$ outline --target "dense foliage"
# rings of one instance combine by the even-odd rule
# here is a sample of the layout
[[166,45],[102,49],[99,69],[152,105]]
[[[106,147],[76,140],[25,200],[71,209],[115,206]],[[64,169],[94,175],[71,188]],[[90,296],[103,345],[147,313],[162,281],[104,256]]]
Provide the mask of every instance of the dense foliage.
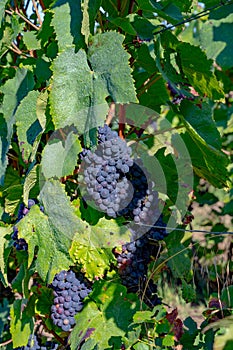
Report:
[[[2,349],[78,349],[87,350],[128,349],[138,350],[161,349],[232,349],[233,270],[232,251],[232,200],[233,90],[232,86],[233,72],[232,37],[233,1],[204,0],[200,3],[193,0],[95,0],[1,0],[0,7],[0,312],[0,345]],[[193,307],[201,309],[198,319],[192,315]]]

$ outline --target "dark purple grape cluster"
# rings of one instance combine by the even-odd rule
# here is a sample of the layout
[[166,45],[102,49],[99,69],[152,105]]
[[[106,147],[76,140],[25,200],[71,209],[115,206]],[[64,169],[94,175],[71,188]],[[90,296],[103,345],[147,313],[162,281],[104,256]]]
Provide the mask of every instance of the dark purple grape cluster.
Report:
[[[16,249],[16,250],[20,251],[21,250],[27,251],[28,249],[28,245],[24,238],[18,238],[18,230],[17,226],[13,226],[13,233],[11,237],[12,238],[14,242],[13,244]],[[33,199],[29,199],[28,201],[28,205],[26,206],[23,204],[25,203],[21,203],[19,208],[17,217],[17,222],[18,222],[24,217],[27,215],[33,205],[34,206],[36,203],[37,202]],[[44,210],[43,206],[40,206],[40,209],[43,213],[44,211]]]
[[47,341],[43,346],[41,342],[34,333],[33,335],[30,335],[27,345],[22,347],[15,348],[14,350],[51,350],[55,350],[58,348],[58,344],[54,342],[51,341]]
[[83,307],[83,299],[88,296],[91,291],[87,286],[76,277],[74,271],[61,271],[60,273],[56,274],[53,281],[51,285],[54,291],[54,296],[55,296],[53,304],[51,308],[51,317],[55,325],[59,327],[64,331],[70,331],[75,324],[75,320],[74,315],[81,311]]
[[141,296],[142,296],[145,303],[152,307],[161,302],[156,293],[157,289],[152,280],[147,280],[148,265],[152,256],[154,257],[158,255],[159,251],[159,246],[154,243],[163,238],[167,235],[166,228],[161,216],[155,224],[158,228],[153,227],[145,234],[138,239],[132,242],[124,244],[120,253],[114,251],[118,264],[118,269],[122,284],[126,286],[129,292],[137,292]]
[[157,191],[153,189],[155,184],[151,179],[150,175],[144,167],[141,160],[131,158],[131,150],[124,141],[119,138],[116,132],[112,131],[106,124],[103,128],[98,128],[98,146],[95,152],[87,151],[83,154],[84,166],[84,179],[87,186],[87,192],[100,210],[106,213],[111,217],[121,216],[130,222],[130,228],[132,235],[131,242],[124,244],[121,252],[114,251],[118,264],[118,268],[122,283],[126,286],[129,292],[137,292],[150,307],[161,302],[156,293],[157,288],[152,281],[147,279],[148,265],[152,257],[157,257],[159,250],[159,246],[155,243],[167,236],[166,225],[163,221],[163,217],[159,208],[159,200]]
[[133,164],[131,157],[132,150],[127,145],[125,141],[118,137],[117,133],[113,131],[106,125],[104,127],[98,129],[98,137],[99,143],[95,152],[87,151],[82,155],[83,161],[82,165],[84,172],[84,179],[89,199],[92,199],[97,207],[111,217],[116,217],[119,210],[127,204],[131,186],[126,176]]

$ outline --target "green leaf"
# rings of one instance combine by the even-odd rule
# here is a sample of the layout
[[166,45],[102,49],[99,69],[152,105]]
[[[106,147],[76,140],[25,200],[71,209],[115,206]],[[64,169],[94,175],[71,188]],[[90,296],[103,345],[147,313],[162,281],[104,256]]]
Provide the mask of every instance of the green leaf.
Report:
[[133,315],[138,307],[138,300],[136,295],[130,294],[126,294],[126,288],[121,285],[112,282],[98,281],[93,287],[92,300],[96,300],[97,304],[92,301],[88,301],[82,312],[76,315],[76,325],[71,334],[71,350],[77,349],[83,338],[94,340],[99,349],[108,349],[110,346],[110,341],[112,337],[120,337],[125,335],[128,329],[128,325],[132,319]]
[[115,32],[107,32],[102,34],[98,34],[93,37],[88,50],[88,58],[94,72],[94,79],[102,80],[102,85],[115,102],[122,103],[137,102],[135,90],[130,68],[128,62],[130,56],[124,49],[122,45],[125,36]]
[[9,0],[2,0],[0,4],[0,26],[1,28],[1,23],[3,18],[5,14],[5,7],[7,3]]
[[71,246],[69,253],[74,262],[78,264],[82,269],[82,271],[88,279],[93,280],[97,278],[103,278],[106,271],[110,269],[110,262],[116,261],[111,250],[112,249],[101,249],[95,246],[85,245],[80,242],[79,232],[74,239]]
[[174,346],[175,342],[174,337],[174,335],[167,334],[167,336],[166,334],[162,341],[162,345],[165,346]]
[[58,41],[59,51],[63,51],[68,47],[75,45],[77,50],[78,49],[85,46],[84,37],[81,32],[82,24],[82,20],[83,16],[81,7],[82,1],[80,0],[57,0],[51,11],[55,14],[54,15],[51,23],[55,30],[56,36]]
[[109,19],[111,23],[115,24],[116,26],[121,28],[122,29],[127,33],[136,36],[137,34],[137,33],[132,24],[129,17],[121,18],[123,17],[118,17],[114,18],[114,17]]
[[[24,182],[23,189],[23,201],[24,203],[28,203],[28,199],[31,198],[36,198],[39,192],[39,181],[40,165],[38,164],[34,166],[27,175]],[[33,193],[34,190],[34,195]]]
[[45,209],[45,212],[48,216],[50,221],[57,232],[60,232],[60,236],[64,243],[65,240],[67,249],[71,248],[70,247],[70,242],[73,238],[75,233],[85,231],[86,223],[82,221],[76,216],[74,206],[73,208],[68,197],[66,194],[64,186],[59,181],[55,180],[51,180],[45,182],[41,181],[41,186],[40,199]]
[[20,150],[21,150],[23,158],[27,163],[34,148],[36,142],[38,148],[39,143],[36,138],[42,133],[43,129],[37,117],[36,110],[37,106],[37,102],[39,98],[40,94],[38,91],[31,91],[22,101],[19,106],[17,110],[15,115],[17,128],[17,132],[19,143]]
[[5,174],[5,180],[4,185],[2,189],[3,191],[3,195],[5,199],[5,211],[13,216],[17,210],[22,196],[23,185],[22,184],[22,180],[18,171],[17,170],[12,168],[13,167],[8,167]]
[[154,315],[154,312],[152,311],[137,311],[133,317],[134,324],[135,323],[140,323],[149,322],[153,322],[153,319],[152,319]]
[[12,248],[8,246],[8,242],[6,237],[5,236],[11,233],[11,229],[10,228],[0,227],[0,265],[1,277],[1,281],[4,285],[6,288],[7,284],[7,277],[8,259],[11,249]]
[[48,58],[44,59],[40,57],[36,59],[36,65],[34,71],[37,78],[39,82],[43,83],[50,78],[52,73],[50,69],[50,62],[47,61],[47,59]]
[[35,34],[36,33],[32,31],[28,31],[23,33],[23,40],[28,50],[36,50],[41,48],[40,45],[40,44]]
[[122,46],[123,36],[114,32],[109,32],[94,36],[88,51],[88,57],[93,70],[90,70],[85,52],[81,49],[76,54],[72,48],[61,53],[54,61],[52,66],[53,76],[52,87],[50,97],[51,112],[54,124],[56,128],[61,128],[73,124],[77,129],[81,133],[103,123],[107,110],[106,97],[111,96],[114,101],[122,103],[127,103],[131,101],[136,101],[136,96],[130,69],[128,63],[129,56],[124,50]]
[[226,9],[222,7],[214,11],[213,15],[209,15],[209,20],[203,23],[202,27],[200,31],[200,41],[201,45],[205,50],[208,58],[215,59],[218,65],[219,65],[224,69],[228,69],[232,67],[233,63],[233,51],[231,43],[232,42],[231,35],[233,28],[233,13],[233,5],[228,5]]
[[93,36],[94,35],[95,29],[95,22],[97,14],[101,5],[102,0],[94,0],[96,1],[89,0],[88,2],[88,6],[89,22],[90,32]]
[[[188,79],[190,83],[195,89],[199,93],[208,97],[214,100],[222,99],[223,95],[223,92],[218,80],[212,71],[212,66],[213,62],[207,59],[206,54],[198,47],[192,45],[188,43],[183,43],[178,46],[177,50],[180,56],[182,68],[184,73]],[[190,56],[190,51],[192,53]],[[201,62],[201,65],[198,63]]]
[[42,172],[44,176],[48,179],[54,177],[60,178],[68,175],[72,174],[75,168],[77,160],[78,155],[82,150],[78,136],[71,131],[66,137],[65,141],[58,138],[57,139],[53,138],[50,142],[47,143],[43,151],[41,165]]
[[228,159],[226,155],[222,152],[214,148],[209,145],[191,128],[189,128],[189,133],[181,134],[181,136],[189,152],[192,162],[194,171],[198,176],[203,178],[209,181],[214,187],[221,188],[227,186],[228,176],[227,166],[228,164]]
[[32,334],[33,328],[33,319],[27,315],[26,311],[22,311],[25,306],[25,302],[22,298],[21,300],[15,300],[12,306],[11,305],[10,315],[11,319],[10,326],[10,330],[12,337],[13,343],[13,347],[15,348],[25,346],[27,345],[30,334]]
[[188,277],[190,275],[191,267],[191,263],[190,259],[188,255],[188,250],[181,244],[178,245],[170,248],[169,251],[169,256],[168,265],[170,268],[174,277],[177,278],[181,278],[184,276]]
[[180,108],[182,115],[182,120],[188,129],[188,130],[192,128],[202,139],[204,139],[207,144],[219,150],[221,150],[222,145],[221,144],[220,134],[218,130],[215,122],[213,118],[213,109],[210,104],[211,103],[205,102],[202,103],[201,107],[196,106],[191,101],[183,100],[180,106]]
[[154,31],[156,27],[152,24],[150,20],[141,16],[140,16],[137,14],[130,14],[129,16],[130,22],[136,33],[136,35],[138,35],[140,39],[145,40],[152,40],[153,38],[153,31]]
[[222,290],[221,295],[221,301],[225,303],[227,307],[232,308],[233,308],[233,286],[231,285],[227,287]]
[[37,258],[35,264],[36,269],[43,280],[50,284],[55,274],[64,269],[69,269],[69,267],[72,263],[67,253],[64,248],[64,240],[66,245],[66,240],[51,224],[48,217],[40,211],[39,207],[36,205],[31,208],[29,213],[19,222],[17,226],[19,231],[18,236],[20,238],[24,238],[28,244],[28,266],[30,266],[33,260],[35,248],[38,247]]
[[193,286],[189,284],[187,284],[187,283],[183,278],[182,280],[182,296],[184,300],[188,303],[194,301],[196,297],[196,294]]
[[83,0],[82,3],[83,20],[82,21],[81,33],[84,35],[85,39],[86,46],[87,44],[88,46],[88,42],[90,34],[90,30],[89,15],[89,6],[92,4],[89,4],[89,0]]
[[38,294],[37,299],[35,305],[36,309],[36,313],[42,316],[48,315],[50,314],[51,306],[53,303],[53,301],[54,297],[52,288],[48,288],[44,286],[37,287],[38,289]]
[[90,100],[93,93],[92,80],[92,74],[88,65],[85,51],[80,50],[76,54],[71,47],[64,52],[60,53],[54,61],[52,66],[53,74],[52,86],[50,96],[50,102],[52,118],[56,129],[62,128],[68,125],[74,124],[80,134],[84,132],[88,116],[88,109],[90,104]]
[[[178,54],[180,67],[188,80],[191,86],[193,86],[196,91],[202,95],[209,97],[210,99],[217,100],[223,98],[223,92],[219,82],[213,72],[213,61],[207,58],[205,52],[200,49],[202,48],[187,43],[178,41],[176,37],[169,32],[164,32],[161,36],[161,41],[162,45],[166,50],[169,48],[173,50]],[[200,66],[199,62],[203,62]],[[192,53],[190,56],[190,51]]]
[[179,188],[178,178],[178,174],[176,166],[176,160],[174,156],[175,155],[169,154],[165,155],[166,148],[165,147],[160,149],[156,152],[155,156],[158,160],[163,170],[163,172],[166,178],[167,194],[174,204],[176,201]]
[[13,79],[9,79],[1,89],[4,95],[3,102],[0,108],[0,112],[3,113],[3,118],[0,114],[1,137],[0,142],[0,154],[1,158],[0,165],[0,184],[3,184],[5,171],[7,164],[7,159],[6,154],[7,154],[13,131],[13,125],[15,121],[15,112],[17,108],[19,103],[27,94],[34,86],[33,74],[25,69],[17,69],[15,77]]

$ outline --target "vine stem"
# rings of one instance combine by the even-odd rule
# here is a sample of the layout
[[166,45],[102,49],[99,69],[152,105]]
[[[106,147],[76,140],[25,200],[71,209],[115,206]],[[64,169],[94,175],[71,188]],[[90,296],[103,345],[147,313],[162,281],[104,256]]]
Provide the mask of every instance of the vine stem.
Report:
[[2,347],[11,343],[12,341],[12,339],[10,339],[0,344],[0,347]]
[[157,76],[156,77],[157,73],[154,73],[151,75],[152,76],[147,79],[139,89],[139,91],[137,95],[137,97],[139,97],[148,89],[155,83],[160,79],[163,77],[161,75]]
[[198,19],[207,15],[213,10],[217,10],[219,8],[233,4],[233,1],[228,1],[225,3],[220,2],[220,3],[216,5],[206,9],[195,15],[193,15],[187,19],[182,21],[178,23],[162,29],[157,32],[152,33],[155,35],[156,35],[160,34],[166,31],[177,27],[183,24],[188,23],[194,20]]
[[35,0],[32,0],[33,6],[35,10],[38,20],[40,24],[40,28],[42,25],[42,21],[37,7],[36,2]]
[[129,141],[128,144],[129,145],[130,145],[137,142],[146,140],[151,138],[155,136],[156,135],[164,134],[164,133],[172,131],[177,130],[184,128],[184,126],[182,125],[180,126],[169,128],[162,130],[158,131],[154,131],[153,134],[145,135],[147,136],[140,137],[134,140]]
[[125,115],[125,106],[121,104],[119,107],[119,137],[124,140],[125,138],[124,132],[126,120]]
[[12,8],[10,12],[10,10],[5,10],[5,12],[11,15],[15,14],[14,13],[18,15],[21,18],[32,27],[38,31],[41,29],[35,25],[29,20],[24,16],[16,9],[15,12]]
[[115,103],[113,102],[111,102],[108,112],[106,120],[106,124],[109,126],[110,125],[112,120],[115,115]]

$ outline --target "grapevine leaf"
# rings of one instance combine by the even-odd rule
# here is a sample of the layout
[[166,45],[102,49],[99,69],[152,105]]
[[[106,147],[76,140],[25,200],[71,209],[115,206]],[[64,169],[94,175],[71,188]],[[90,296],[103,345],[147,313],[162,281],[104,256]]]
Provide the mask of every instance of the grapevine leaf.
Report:
[[48,95],[47,90],[45,91],[40,93],[40,94],[37,100],[36,107],[36,114],[40,124],[43,129],[44,130],[46,126],[46,113],[47,103]]
[[[180,42],[174,35],[170,33],[166,32],[161,35],[161,41],[162,45],[166,50],[171,49],[176,51],[179,57],[181,68],[183,72],[187,78],[189,82],[194,88],[200,94],[208,97],[215,100],[219,99],[223,97],[223,92],[218,80],[212,70],[213,61],[207,58],[205,52],[201,50],[201,48],[190,44],[185,42]],[[203,62],[200,66],[199,62]],[[192,52],[192,55],[189,53]]]
[[[183,71],[186,75],[190,83],[195,89],[197,91],[203,95],[205,95],[214,100],[219,99],[223,97],[223,92],[216,77],[212,71],[212,61],[207,59],[206,55],[199,47],[193,46],[188,43],[182,43],[182,45],[178,46],[177,50],[180,56],[181,60]],[[190,55],[190,50],[192,51],[192,55]],[[198,62],[202,62],[201,66]]]
[[[128,325],[132,318],[138,306],[138,300],[136,295],[126,294],[126,288],[116,283],[101,281],[95,283],[96,289],[92,294],[92,299],[97,300],[97,305],[93,301],[89,301],[80,314],[76,314],[76,325],[71,334],[71,350],[77,349],[78,345],[84,340],[91,339],[95,340],[95,344],[101,349],[106,349],[110,347],[110,342],[112,337],[120,337],[125,335],[128,329]],[[105,335],[103,338],[103,332]]]
[[173,155],[171,154],[165,155],[166,147],[159,149],[155,155],[159,162],[162,167],[164,175],[165,175],[167,188],[167,194],[174,204],[175,203],[177,199],[178,189],[179,191],[178,175],[176,167],[176,160],[175,160]]
[[227,287],[222,290],[221,295],[221,301],[224,302],[227,307],[232,308],[233,308],[233,286],[231,285]]
[[88,50],[88,58],[91,64],[96,79],[101,79],[103,84],[114,101],[120,103],[137,102],[135,90],[130,68],[128,64],[129,54],[124,50],[122,44],[125,36],[115,32],[107,32],[103,34],[98,34],[93,37]]
[[137,51],[137,55],[135,65],[139,66],[139,68],[141,67],[149,73],[150,75],[154,74],[157,70],[156,63],[152,56],[151,56],[149,48],[146,44],[142,44]]
[[227,186],[228,176],[227,166],[229,162],[227,156],[222,152],[214,148],[209,145],[191,128],[187,125],[189,133],[181,134],[181,136],[189,152],[192,162],[195,173],[200,177],[204,178],[210,182],[214,186],[219,188]]
[[217,63],[224,69],[228,69],[232,67],[233,63],[233,59],[232,40],[231,34],[233,29],[233,5],[228,5],[226,10],[221,8],[215,11],[213,15],[210,15],[209,20],[204,23],[200,32],[200,38],[201,46],[205,49],[208,58],[215,59]]
[[211,107],[209,103],[203,102],[200,108],[189,101],[185,100],[181,103],[180,109],[182,114],[181,118],[185,125],[189,124],[188,130],[192,128],[203,139],[204,139],[207,144],[219,150],[221,149],[221,145],[220,134],[216,126],[216,124],[213,118],[213,112]]
[[16,211],[18,207],[20,201],[21,199],[23,186],[22,188],[22,181],[19,174],[17,170],[13,169],[12,167],[8,167],[5,174],[5,180],[3,188],[2,188],[5,199],[5,211],[13,216]]
[[54,227],[60,234],[60,235],[64,241],[66,236],[66,245],[69,250],[70,246],[70,241],[74,236],[76,232],[85,232],[86,223],[83,222],[76,216],[74,207],[72,207],[69,199],[65,192],[64,186],[60,182],[56,180],[51,180],[45,182],[41,184],[40,200],[42,201],[45,211]]
[[[160,112],[161,106],[163,104],[167,104],[165,103],[169,100],[169,96],[162,76],[160,73],[154,74],[152,79],[151,80],[149,75],[144,72],[139,72],[136,74],[134,74],[134,78],[138,81],[137,82],[136,86],[138,90],[139,100],[140,104],[141,104],[158,112]],[[147,87],[146,81],[147,83],[149,79],[150,80]],[[142,84],[140,81],[142,78]]]
[[82,199],[78,198],[73,201],[72,200],[72,204],[75,208],[75,212],[78,217],[83,220],[87,222],[91,225],[95,225],[98,221],[100,218],[104,216],[104,214],[94,208],[89,206],[87,207],[85,207],[84,202]]
[[154,12],[152,13],[156,12],[158,15],[166,20],[171,23],[174,24],[182,20],[183,18],[182,12],[187,12],[189,11],[192,4],[192,0],[187,0],[183,1],[179,0],[172,1],[162,1],[160,2],[152,1],[149,3],[145,0],[139,0],[138,3],[140,7],[141,8],[147,11]]
[[31,198],[36,198],[39,192],[39,177],[40,165],[38,164],[36,165],[35,165],[27,175],[24,182],[23,191],[23,201],[24,203],[28,203],[28,199]]
[[76,54],[73,49],[70,48],[59,54],[57,58],[54,61],[52,66],[53,74],[52,88],[50,95],[50,103],[53,120],[56,129],[58,129],[73,124],[80,133],[84,133],[86,121],[88,116],[88,108],[90,104],[90,99],[92,95],[92,74],[87,62],[86,54],[83,50],[79,50]]
[[64,269],[68,269],[71,264],[71,261],[64,249],[63,237],[51,225],[47,216],[40,211],[39,207],[35,205],[31,209],[29,213],[17,224],[19,238],[24,238],[28,244],[28,266],[30,266],[33,260],[35,248],[38,247],[37,258],[35,264],[36,269],[43,280],[50,284],[55,274]]
[[110,269],[110,262],[115,260],[113,255],[111,249],[102,249],[82,244],[79,239],[79,234],[75,237],[70,249],[70,255],[74,262],[79,264],[82,268],[82,271],[85,273],[86,277],[92,280],[99,277],[102,278],[105,272]]
[[[31,91],[22,101],[19,106],[16,112],[15,119],[16,117],[17,133],[19,142],[20,150],[21,150],[23,159],[27,162],[33,150],[33,147],[39,134],[43,131],[43,129],[37,117],[36,110],[37,105],[37,101],[39,97],[39,91]],[[38,140],[37,143],[38,146]]]
[[29,32],[24,32],[23,36],[23,40],[28,50],[33,50],[40,49],[40,44],[36,37],[35,32],[31,31],[27,31]]
[[33,328],[33,319],[27,315],[28,314],[24,311],[26,310],[22,311],[25,307],[24,300],[20,299],[22,300],[15,300],[11,308],[10,313],[11,320],[10,325],[10,330],[12,337],[13,343],[13,347],[15,348],[25,346],[27,345],[30,334],[32,334]]
[[78,136],[71,131],[68,135],[65,141],[58,139],[52,138],[51,142],[47,143],[43,151],[41,164],[42,168],[43,175],[48,179],[54,177],[60,178],[72,174],[76,165],[77,157],[80,152],[81,152],[82,148],[79,141]]
[[0,26],[1,28],[1,23],[3,18],[5,14],[5,7],[8,1],[9,0],[2,0],[0,4]]
[[[129,16],[131,24],[136,33],[139,37],[140,39],[145,40],[152,40],[153,38],[153,31],[154,31],[156,27],[151,23],[151,21],[143,17],[136,14],[130,14]],[[135,34],[131,34],[134,35],[136,35]]]
[[130,22],[130,18],[128,17],[124,18],[120,17],[115,17],[117,18],[111,18],[109,19],[111,23],[115,24],[116,26],[121,28],[122,29],[127,33],[136,36],[137,34],[137,33],[133,26]]
[[101,5],[102,0],[95,0],[94,2],[91,0],[89,0],[88,3],[88,8],[89,20],[90,32],[93,36],[94,35],[95,27],[95,22],[96,16],[98,12]]
[[0,268],[1,282],[5,285],[3,286],[7,286],[7,263],[11,248],[8,244],[7,238],[5,236],[9,234],[12,231],[8,228],[0,227]]
[[38,289],[38,296],[35,305],[36,309],[36,313],[37,313],[42,316],[44,316],[50,314],[51,306],[53,302],[54,297],[52,288],[48,288],[44,286],[37,287]]
[[85,46],[84,38],[81,32],[82,20],[83,14],[82,16],[81,1],[79,0],[57,0],[55,4],[52,9],[54,15],[51,23],[55,30],[56,36],[58,41],[59,51],[62,51],[74,44],[77,49]]
[[74,261],[80,264],[85,274],[88,278],[101,277],[103,276],[104,272],[110,268],[110,261],[114,262],[115,260],[111,251],[112,247],[118,246],[130,240],[130,232],[126,226],[122,226],[113,220],[106,220],[105,218],[101,218],[96,225],[92,226],[87,223],[83,227],[74,237],[70,250],[70,254]]
[[188,303],[194,301],[196,297],[196,294],[194,289],[192,285],[188,284],[183,278],[182,281],[182,296],[184,300]]
[[149,322],[153,322],[152,318],[154,315],[154,311],[150,311],[149,310],[145,311],[137,311],[133,317],[134,324],[135,323],[140,323]]
[[165,335],[165,336],[162,341],[162,345],[165,347],[169,347],[167,346],[171,347],[174,346],[175,342],[174,339],[174,335],[169,334]]
[[82,21],[81,32],[84,36],[85,37],[85,41],[86,45],[88,44],[88,40],[90,35],[90,31],[89,14],[88,12],[89,8],[89,0],[83,0],[82,5],[83,19]]
[[[2,88],[2,91],[4,94],[3,102],[0,108],[0,136],[1,136],[0,143],[0,184],[3,184],[5,171],[7,164],[7,159],[6,155],[8,151],[9,146],[13,131],[13,125],[15,121],[15,112],[17,108],[19,103],[27,94],[34,86],[33,74],[25,69],[17,69],[16,74],[14,78],[8,80]],[[1,114],[3,112],[3,117]]]
[[191,262],[189,257],[187,251],[184,250],[185,247],[181,244],[178,245],[170,248],[169,250],[169,254],[170,258],[168,261],[168,265],[170,268],[174,277],[178,278],[182,278],[183,276],[187,276],[190,274],[191,266]]

